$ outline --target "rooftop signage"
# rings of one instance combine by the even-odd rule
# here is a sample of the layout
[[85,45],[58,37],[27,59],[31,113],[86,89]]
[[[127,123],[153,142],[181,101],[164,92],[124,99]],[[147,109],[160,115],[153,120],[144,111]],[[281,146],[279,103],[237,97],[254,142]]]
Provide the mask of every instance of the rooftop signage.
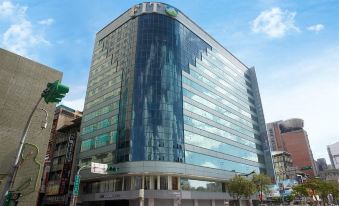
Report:
[[178,13],[176,9],[172,7],[170,7],[168,6],[165,10],[166,14],[172,17],[176,17]]

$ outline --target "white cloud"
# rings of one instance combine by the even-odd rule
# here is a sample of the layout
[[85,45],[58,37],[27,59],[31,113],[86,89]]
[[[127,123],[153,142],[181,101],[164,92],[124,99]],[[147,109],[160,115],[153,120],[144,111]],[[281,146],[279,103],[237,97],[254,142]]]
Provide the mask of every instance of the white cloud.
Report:
[[66,106],[76,110],[83,111],[84,103],[84,99],[76,99],[70,100],[64,99],[66,100],[62,100],[61,104],[65,105]]
[[28,51],[31,49],[41,45],[49,45],[49,43],[44,37],[41,31],[30,22],[27,17],[26,12],[29,7],[22,6],[18,4],[14,5],[11,1],[5,0],[0,5],[0,20],[4,22],[3,25],[8,24],[8,27],[2,27],[6,29],[3,34],[0,34],[0,46],[1,46],[13,52],[26,56],[30,56]]
[[11,1],[5,0],[0,5],[0,20],[13,20],[22,19],[24,16],[27,9],[27,7],[25,7],[17,5],[13,5]]
[[312,25],[306,28],[310,31],[313,31],[317,33],[324,29],[324,25],[322,24],[314,24],[316,25]]
[[39,34],[35,34],[32,26],[31,22],[30,22],[26,20],[22,20],[22,21],[16,24],[12,24],[5,32],[2,37],[2,39],[1,44],[6,48],[12,51],[22,55],[27,55],[27,49],[28,49],[37,45],[41,43],[44,44],[48,44],[50,43],[41,36]]
[[50,26],[51,25],[54,23],[54,19],[52,18],[47,18],[49,19],[44,19],[39,21],[38,23],[42,25]]
[[271,74],[266,77],[268,84],[262,87],[262,97],[266,120],[266,122],[270,122],[280,120],[284,120],[296,117],[304,119],[305,129],[307,131],[314,157],[315,158],[323,157],[328,159],[326,146],[337,141],[339,136],[338,125],[339,109],[338,111],[339,99],[339,72],[338,68],[339,62],[339,46],[325,51],[318,51],[316,55],[300,58],[297,63],[293,63],[289,65],[283,65],[279,74]]
[[283,11],[279,8],[273,8],[270,10],[265,10],[260,13],[253,22],[251,22],[252,31],[256,33],[263,33],[273,38],[280,38],[284,36],[287,32],[292,31],[300,31],[300,30],[295,24],[295,22],[294,17],[295,19],[296,12],[290,12],[287,10]]

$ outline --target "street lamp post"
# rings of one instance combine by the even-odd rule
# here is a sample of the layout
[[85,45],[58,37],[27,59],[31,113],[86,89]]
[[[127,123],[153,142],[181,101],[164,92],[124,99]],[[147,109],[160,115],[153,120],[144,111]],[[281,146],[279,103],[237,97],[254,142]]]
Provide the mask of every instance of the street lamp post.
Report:
[[[78,177],[79,179],[78,185],[77,186],[81,185],[80,184],[80,172],[82,170],[91,167],[88,165],[84,165],[82,166],[78,169],[76,177]],[[77,195],[74,194],[74,192],[75,188],[73,190],[72,198],[70,206],[76,206],[77,199]],[[73,186],[75,187],[75,185]]]
[[[255,174],[255,170],[252,171],[252,172],[245,174],[241,174],[238,176],[242,176],[247,177],[251,175]],[[252,202],[252,200],[249,196],[249,201],[251,206],[253,205]]]

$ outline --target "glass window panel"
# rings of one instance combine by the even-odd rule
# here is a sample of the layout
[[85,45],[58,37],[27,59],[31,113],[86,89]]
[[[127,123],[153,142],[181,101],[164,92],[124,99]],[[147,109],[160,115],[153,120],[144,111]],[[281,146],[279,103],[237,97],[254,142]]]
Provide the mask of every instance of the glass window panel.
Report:
[[187,116],[185,116],[184,119],[184,123],[197,128],[211,133],[217,135],[231,140],[237,142],[251,147],[256,148],[256,144],[255,143],[248,140],[235,135],[220,129],[207,124],[192,118]]
[[225,126],[232,129],[236,131],[244,134],[250,137],[254,138],[254,132],[258,133],[257,132],[253,130],[246,129],[228,121],[223,119],[208,112],[190,104],[186,102],[184,102],[183,106],[185,107],[183,108],[191,112],[192,112],[209,119],[223,126]]
[[160,190],[167,190],[168,188],[168,177],[166,176],[160,176]]
[[86,139],[88,140],[83,140],[81,146],[81,152],[86,151],[93,149],[93,140],[91,139]]
[[186,144],[190,144],[207,149],[208,149],[226,154],[242,158],[253,161],[258,162],[258,156],[256,153],[245,150],[238,147],[234,146],[215,140],[190,132],[185,130],[184,132],[185,138],[185,142]]
[[247,117],[242,117],[231,112],[230,111],[211,102],[192,92],[188,91],[187,89],[183,88],[183,95],[193,100],[210,108],[216,111],[221,113],[226,116],[240,122],[245,125],[249,127],[253,128],[253,125],[250,119],[247,120]]
[[220,182],[205,181],[199,180],[189,179],[185,178],[181,178],[181,186],[182,190],[193,191],[212,192],[222,192],[222,183]]
[[213,168],[242,173],[249,173],[255,170],[258,174],[259,172],[259,168],[257,167],[241,163],[231,161],[214,157],[202,154],[189,151],[185,151],[185,159],[186,163],[200,166]]

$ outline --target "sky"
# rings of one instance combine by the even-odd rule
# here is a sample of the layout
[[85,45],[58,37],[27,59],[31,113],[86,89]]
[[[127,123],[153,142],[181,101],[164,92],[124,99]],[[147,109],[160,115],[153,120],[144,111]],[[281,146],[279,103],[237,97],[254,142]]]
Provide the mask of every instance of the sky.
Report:
[[[303,0],[299,1],[291,0],[251,0],[246,1],[228,0],[169,0],[164,2],[170,4],[180,10],[211,35],[245,64],[256,69],[266,122],[298,118],[303,118],[315,160],[324,157],[329,165],[326,145],[339,141],[339,0]],[[63,72],[63,83],[70,86],[70,92],[62,103],[75,109],[82,110],[85,96],[92,53],[96,32],[132,6],[143,1],[121,0],[103,0],[99,1],[81,0],[68,1],[64,0],[0,0],[0,47],[22,55]]]

